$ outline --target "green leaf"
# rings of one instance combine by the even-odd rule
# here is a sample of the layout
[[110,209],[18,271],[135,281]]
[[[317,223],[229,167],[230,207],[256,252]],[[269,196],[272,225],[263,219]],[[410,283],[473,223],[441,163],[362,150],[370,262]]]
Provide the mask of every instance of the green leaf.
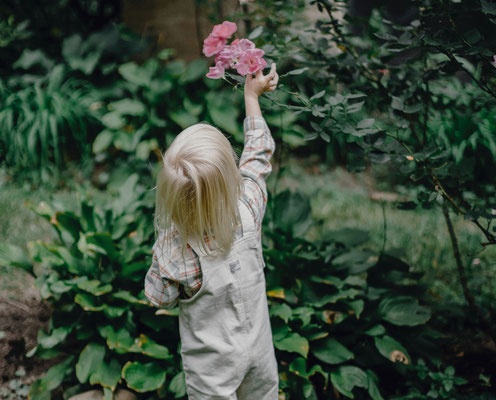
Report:
[[174,122],[178,125],[183,129],[184,129],[198,122],[199,121],[197,116],[192,115],[189,113],[183,110],[179,110],[175,111],[169,112],[169,116],[173,122]]
[[138,66],[135,62],[129,62],[122,65],[118,68],[119,73],[128,81],[139,86],[144,86],[146,87],[150,85],[151,75],[147,72],[146,68]]
[[309,346],[308,340],[297,333],[291,333],[279,340],[275,340],[274,344],[277,349],[290,352],[295,352],[300,354],[306,358],[308,354]]
[[404,326],[414,326],[424,324],[429,320],[431,315],[428,309],[419,305],[417,299],[409,296],[397,296],[399,297],[387,298],[382,300],[378,307],[378,313],[383,319],[395,325]]
[[97,368],[90,376],[89,380],[91,385],[97,384],[115,391],[117,385],[120,379],[121,375],[121,365],[116,359],[112,359],[109,364],[105,361],[100,363]]
[[302,74],[308,70],[309,70],[309,67],[305,67],[303,68],[297,69],[290,71],[286,74],[284,75],[298,75]]
[[19,59],[13,64],[13,68],[17,68],[30,69],[34,65],[38,64],[42,66],[47,70],[49,70],[54,66],[54,62],[50,59],[40,50],[35,50],[25,49]]
[[157,343],[147,336],[142,333],[135,341],[135,343],[139,348],[142,353],[150,357],[158,359],[169,359],[173,357],[169,352],[168,347],[164,346]]
[[365,331],[364,333],[370,336],[378,336],[383,335],[386,331],[383,325],[379,324],[378,324],[373,327]]
[[411,359],[407,350],[398,342],[390,336],[386,335],[382,337],[374,337],[374,340],[376,347],[381,355],[393,362],[399,361],[405,364],[411,364]]
[[324,96],[326,92],[326,90],[322,90],[315,94],[316,95],[311,96],[309,100],[313,100],[318,99]]
[[289,371],[302,378],[307,379],[316,374],[320,374],[324,379],[327,382],[328,373],[324,371],[321,365],[315,365],[307,372],[307,363],[305,358],[298,357],[292,361],[289,366]]
[[252,40],[258,37],[262,34],[264,28],[263,25],[260,25],[256,28],[249,34],[248,39]]
[[484,13],[492,15],[496,15],[496,2],[487,0],[481,0],[481,9]]
[[392,108],[397,110],[402,111],[404,110],[404,103],[403,99],[393,96],[392,99],[391,106]]
[[291,309],[287,304],[283,303],[271,307],[270,310],[270,316],[277,316],[284,320],[287,323],[292,314],[292,310]]
[[85,383],[88,379],[91,373],[96,370],[103,361],[105,354],[105,349],[102,345],[95,343],[89,343],[83,350],[80,354],[79,359],[75,367],[76,375],[80,383]]
[[50,335],[46,335],[43,330],[40,330],[38,334],[38,344],[45,349],[50,349],[63,342],[66,338],[69,333],[72,329],[72,326],[64,326],[52,330]]
[[107,129],[106,129],[101,132],[98,135],[95,139],[92,146],[93,153],[97,154],[102,152],[108,148],[111,144],[113,140],[114,135],[112,131]]
[[193,61],[188,64],[185,71],[179,80],[180,84],[190,83],[199,79],[206,73],[207,69],[207,65],[205,59],[199,59]]
[[33,265],[31,261],[24,250],[18,246],[12,245],[2,241],[0,244],[0,266],[8,266],[10,265],[22,268],[32,274],[33,274]]
[[124,118],[122,117],[120,113],[114,111],[106,114],[102,117],[101,121],[106,127],[110,129],[115,130],[122,128],[124,126],[126,122]]
[[354,354],[338,341],[332,338],[327,338],[327,339],[320,341],[315,342],[312,346],[312,352],[316,358],[326,363],[331,364],[339,364],[354,358]]
[[181,371],[172,379],[169,385],[169,391],[173,393],[175,398],[181,398],[185,396],[186,396],[186,389],[185,376],[183,371]]
[[373,400],[384,400],[382,396],[379,391],[377,384],[378,384],[378,379],[376,375],[370,370],[366,370],[366,371],[368,378],[368,392],[372,399]]
[[73,370],[72,364],[75,356],[68,356],[65,360],[49,369],[44,376],[36,381],[31,387],[29,394],[29,398],[35,400],[40,400],[51,399],[50,392],[61,385],[66,376]]
[[142,102],[134,99],[121,99],[123,100],[116,101],[109,104],[109,108],[113,111],[119,113],[117,114],[125,115],[140,116],[146,114],[146,108]]
[[351,309],[358,319],[363,311],[364,310],[364,306],[365,304],[363,300],[360,299],[358,300],[347,302],[346,303]]
[[100,295],[108,293],[112,291],[112,286],[109,284],[102,284],[100,281],[96,280],[86,280],[88,281],[83,281],[77,284],[77,287],[82,290],[86,291],[96,296],[100,296]]
[[144,364],[139,362],[127,362],[122,369],[122,378],[126,380],[128,387],[136,391],[141,393],[156,390],[160,388],[165,383],[166,373],[164,368],[158,364],[153,362]]
[[342,394],[351,398],[354,398],[352,391],[355,387],[359,387],[367,389],[369,384],[369,379],[366,373],[361,369],[357,367],[353,366],[342,366],[335,371],[331,372],[331,380],[335,388]]
[[64,230],[70,234],[74,240],[77,240],[82,229],[79,219],[76,215],[70,212],[55,212],[55,218],[54,224],[60,229]]
[[341,300],[352,299],[358,295],[359,291],[355,289],[351,288],[350,289],[342,290],[334,294],[322,296],[321,298],[311,303],[314,307],[323,307],[331,302],[333,304]]
[[374,118],[368,118],[363,120],[362,119],[359,123],[358,121],[357,127],[358,129],[362,129],[369,128],[374,124],[375,120]]
[[86,311],[94,311],[92,312],[102,311],[105,307],[105,305],[98,305],[96,300],[94,296],[93,296],[89,294],[79,293],[75,295],[74,301],[78,304]]

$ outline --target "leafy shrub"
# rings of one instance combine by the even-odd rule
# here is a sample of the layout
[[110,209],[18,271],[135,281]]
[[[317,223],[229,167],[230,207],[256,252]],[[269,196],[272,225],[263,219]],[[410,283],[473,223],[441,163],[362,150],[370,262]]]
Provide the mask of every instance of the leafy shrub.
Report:
[[[121,186],[113,199],[83,196],[81,202],[68,210],[57,210],[45,203],[33,207],[34,211],[51,223],[60,238],[56,243],[30,242],[28,257],[13,246],[4,246],[1,260],[21,267],[37,276],[36,283],[43,298],[50,302],[53,310],[48,331],[40,331],[37,346],[28,354],[47,358],[60,357],[61,361],[31,387],[31,399],[49,398],[51,392],[63,383],[68,393],[80,392],[89,385],[101,385],[109,397],[120,383],[137,392],[158,391],[167,398],[184,397],[184,384],[178,351],[177,310],[156,310],[144,299],[143,280],[150,263],[153,226],[151,219],[153,196],[141,186],[137,175],[131,175]],[[299,193],[282,192],[270,202],[265,231],[268,293],[273,333],[283,390],[289,397],[314,399],[335,389],[347,396],[358,395],[380,400],[384,391],[384,377],[391,373],[401,374],[396,362],[412,364],[414,356],[426,347],[422,342],[428,339],[422,328],[431,316],[429,310],[417,302],[423,290],[415,284],[408,265],[391,255],[370,253],[364,246],[368,236],[365,232],[345,229],[331,233],[316,244],[307,242],[302,236],[311,223],[309,200]]]

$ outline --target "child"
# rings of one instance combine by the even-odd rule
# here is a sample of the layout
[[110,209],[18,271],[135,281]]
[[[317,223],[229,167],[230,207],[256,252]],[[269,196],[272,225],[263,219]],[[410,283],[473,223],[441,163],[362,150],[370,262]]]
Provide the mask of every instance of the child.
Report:
[[261,242],[261,226],[267,200],[265,178],[271,171],[270,159],[275,149],[275,144],[261,113],[258,97],[266,91],[274,91],[278,81],[275,63],[265,77],[261,71],[246,77],[245,92],[246,117],[244,121],[245,143],[238,170],[235,161],[236,157],[227,139],[215,127],[202,123],[193,125],[179,134],[164,155],[163,164],[157,180],[157,188],[155,225],[160,232],[153,248],[153,261],[145,280],[145,294],[155,306],[170,307],[179,304],[179,323],[181,342],[181,353],[189,400],[278,400],[278,374],[268,310]]

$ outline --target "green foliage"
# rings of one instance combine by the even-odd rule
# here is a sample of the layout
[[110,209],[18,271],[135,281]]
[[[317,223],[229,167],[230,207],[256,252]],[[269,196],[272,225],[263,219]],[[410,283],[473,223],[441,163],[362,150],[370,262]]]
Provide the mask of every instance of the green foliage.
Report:
[[[44,202],[31,208],[53,226],[59,239],[52,243],[38,241],[29,243],[29,262],[12,246],[3,253],[4,265],[11,257],[11,263],[33,272],[32,264],[38,264],[36,283],[44,299],[52,304],[53,312],[47,330],[39,330],[37,346],[28,353],[44,358],[61,357],[63,361],[51,369],[31,387],[31,399],[49,398],[54,387],[79,385],[81,391],[89,385],[98,385],[113,393],[120,384],[138,392],[159,391],[168,398],[182,398],[185,394],[184,376],[179,368],[177,310],[156,310],[144,299],[143,280],[150,263],[150,250],[154,231],[150,218],[154,196],[138,183],[138,175],[133,175],[122,183],[114,198],[81,196],[80,202],[67,209],[56,209]],[[408,265],[388,254],[376,255],[364,248],[367,238],[361,231],[331,232],[328,237],[314,243],[304,240],[302,236],[309,225],[310,209],[308,199],[300,193],[282,192],[270,202],[265,233],[268,293],[274,344],[278,353],[281,387],[290,396],[310,399],[331,390],[331,384],[345,395],[366,392],[374,399],[382,399],[380,387],[385,375],[399,369],[393,361],[410,362],[415,354],[422,353],[421,330],[430,313],[414,299],[423,290],[409,281]],[[404,312],[412,312],[420,316],[405,324]],[[278,213],[280,209],[293,210],[286,215]],[[395,358],[398,351],[404,358]]]
[[[330,394],[333,387],[347,397],[380,399],[388,397],[381,387],[389,374],[402,374],[401,365],[412,362],[413,353],[420,354],[427,351],[421,339],[425,334],[423,326],[430,317],[429,309],[419,305],[415,297],[422,295],[423,290],[411,280],[412,276],[404,262],[388,254],[374,254],[365,248],[368,236],[359,230],[344,230],[333,232],[313,243],[303,239],[303,227],[298,235],[294,234],[293,226],[308,226],[311,209],[306,205],[308,201],[302,194],[285,191],[276,196],[268,208],[269,213],[264,231],[266,248],[264,252],[268,268],[267,280],[274,344],[278,352],[277,357],[280,363],[281,387],[290,397],[314,399]],[[404,318],[407,313],[411,313],[411,319]]]
[[416,399],[420,400],[435,399],[466,399],[465,395],[459,397],[457,387],[468,382],[466,380],[455,375],[455,370],[453,366],[449,366],[442,370],[438,368],[433,370],[427,365],[423,359],[419,359],[417,363],[409,368],[411,373],[416,375],[415,386],[409,388],[408,394],[400,397],[394,397],[394,400],[399,400]]
[[72,158],[80,159],[87,155],[87,142],[91,136],[91,131],[96,122],[89,107],[95,101],[88,83],[76,78],[71,70],[63,63],[56,63],[39,50],[35,51],[26,50],[16,63],[16,67],[27,70],[40,68],[40,74],[27,74],[0,81],[0,102],[2,106],[0,113],[0,153],[8,165],[20,170],[39,171],[43,180],[47,180],[48,174],[53,172],[53,166],[60,167]]
[[[138,183],[138,175],[133,175],[120,185],[120,190],[113,199],[82,196],[81,202],[68,210],[57,210],[44,203],[32,207],[36,213],[51,223],[59,238],[57,243],[31,242],[29,248],[31,262],[43,266],[36,276],[36,284],[43,298],[53,304],[54,310],[47,330],[40,330],[36,347],[29,352],[29,356],[36,355],[43,358],[62,357],[63,361],[52,368],[31,387],[30,395],[32,399],[50,398],[50,392],[64,382],[79,385],[81,391],[88,385],[97,385],[114,392],[119,383],[140,392],[152,391],[166,384],[171,386],[171,392],[183,397],[180,378],[176,378],[174,383],[165,380],[166,375],[173,377],[179,375],[178,337],[175,313],[159,314],[145,299],[143,292],[143,278],[148,268],[149,245],[153,235],[153,225],[148,220],[153,202],[152,194]],[[20,264],[18,252],[11,246],[9,252],[4,252],[3,258],[13,257],[11,262]]]

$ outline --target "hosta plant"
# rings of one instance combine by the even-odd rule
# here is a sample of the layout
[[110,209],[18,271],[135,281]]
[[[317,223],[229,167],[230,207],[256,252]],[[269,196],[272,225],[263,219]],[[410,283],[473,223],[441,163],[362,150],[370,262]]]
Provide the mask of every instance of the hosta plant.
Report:
[[[82,195],[80,204],[59,208],[43,203],[32,208],[51,223],[59,238],[54,244],[37,241],[29,244],[29,257],[11,245],[0,248],[0,262],[17,265],[36,275],[36,283],[44,299],[51,304],[52,314],[48,328],[39,332],[37,346],[28,354],[46,358],[57,357],[61,361],[31,387],[31,399],[49,398],[62,386],[67,394],[86,390],[95,385],[103,387],[108,399],[118,387],[126,387],[138,393],[156,392],[160,397],[170,399],[184,397],[185,390],[178,349],[177,310],[158,310],[148,304],[143,293],[143,280],[151,261],[153,192],[144,190],[137,176],[132,174],[113,197]],[[393,255],[372,253],[366,249],[367,233],[346,229],[334,232],[314,243],[305,240],[302,236],[311,223],[309,200],[299,193],[282,192],[269,203],[264,233],[267,285],[274,342],[279,363],[281,389],[289,399],[316,399],[336,391],[348,397],[381,399],[391,392],[385,377],[389,375],[401,377],[403,365],[411,362],[426,349],[425,323],[430,319],[430,311],[416,300],[423,292],[409,272],[409,266]]]

